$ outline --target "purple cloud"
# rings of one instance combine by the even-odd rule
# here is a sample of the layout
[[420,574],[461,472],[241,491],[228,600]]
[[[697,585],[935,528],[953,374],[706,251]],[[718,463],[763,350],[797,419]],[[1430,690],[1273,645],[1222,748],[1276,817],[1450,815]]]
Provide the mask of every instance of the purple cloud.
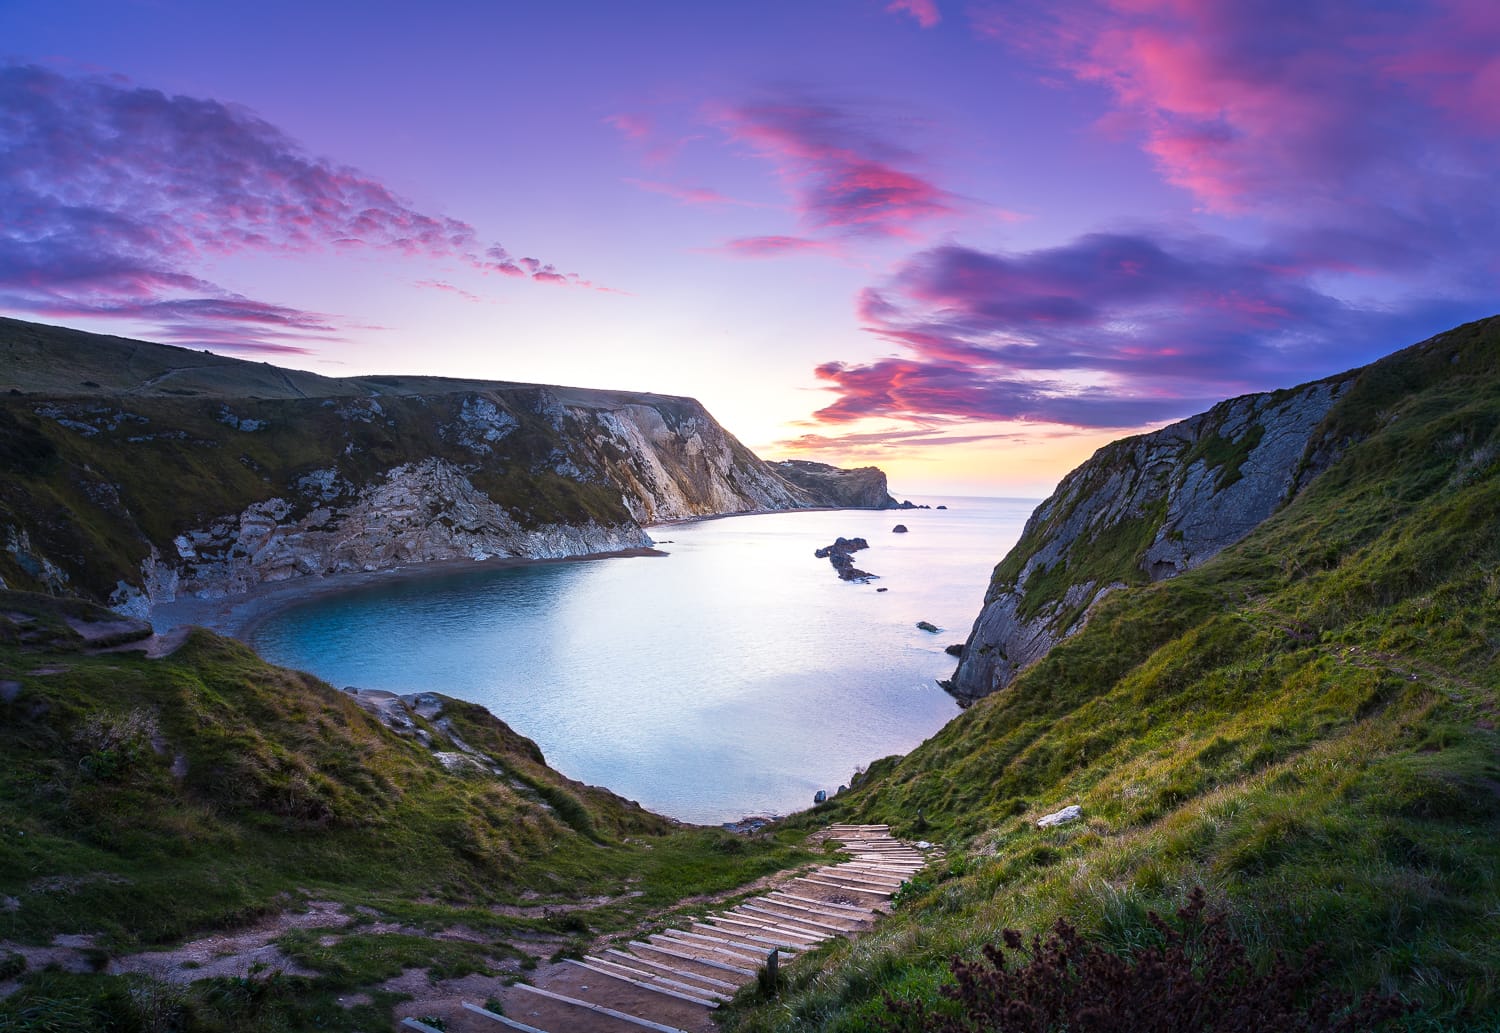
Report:
[[866,363],[826,362],[815,370],[836,395],[817,417],[830,425],[874,415],[919,423],[937,418],[1021,420],[1115,429],[1185,415],[1227,395],[1282,386],[1356,366],[1445,327],[1500,309],[1500,173],[1500,7],[1472,0],[1342,6],[1275,0],[1249,5],[1220,0],[1097,0],[1081,5],[1010,3],[977,8],[975,26],[1031,59],[1048,78],[1059,69],[1106,92],[1109,130],[1135,135],[1168,181],[1189,192],[1203,208],[1235,221],[1237,239],[1154,230],[1088,234],[1059,247],[1007,252],[944,246],[913,255],[889,281],[859,296],[859,317],[868,331],[897,346],[899,354]]
[[888,141],[855,111],[826,102],[802,97],[784,97],[722,109],[716,119],[730,137],[775,164],[778,174],[793,193],[802,222],[815,231],[874,236],[911,236],[915,225],[959,210],[961,202],[910,167],[916,163],[915,154]]
[[115,80],[68,77],[41,67],[0,66],[0,305],[55,318],[90,316],[159,320],[165,337],[234,338],[244,347],[287,347],[262,340],[269,333],[327,335],[335,331],[327,317],[247,300],[190,272],[207,257],[247,252],[295,253],[361,248],[427,259],[454,259],[476,270],[583,284],[575,275],[521,267],[500,245],[484,245],[466,222],[419,212],[372,177],[309,155],[279,129],[240,106],[124,85]]
[[861,293],[858,314],[867,331],[899,346],[904,354],[866,363],[826,362],[814,371],[838,396],[814,416],[829,425],[878,416],[917,423],[941,419],[1011,420],[1099,428],[1126,428],[1193,413],[1226,396],[1278,386],[1348,368],[1447,324],[1482,314],[1461,302],[1439,301],[1387,309],[1353,305],[1315,287],[1299,270],[1279,266],[1264,252],[1205,236],[1177,238],[1141,233],[1088,235],[1061,247],[1007,254],[947,245],[913,255],[885,286]]
[[935,0],[892,0],[886,6],[886,11],[894,13],[904,13],[915,19],[921,27],[925,29],[935,27],[942,19]]

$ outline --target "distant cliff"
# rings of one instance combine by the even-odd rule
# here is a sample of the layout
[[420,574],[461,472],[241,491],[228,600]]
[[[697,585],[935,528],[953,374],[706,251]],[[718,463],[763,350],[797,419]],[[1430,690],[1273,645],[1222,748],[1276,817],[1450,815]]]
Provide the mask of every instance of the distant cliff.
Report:
[[1006,686],[1020,672],[1082,626],[1094,604],[1115,588],[1171,577],[1202,563],[1245,536],[1292,497],[1333,459],[1335,446],[1314,433],[1353,377],[1353,373],[1284,391],[1240,397],[1159,431],[1112,442],[1067,476],[1030,518],[1018,543],[996,567],[983,605],[948,688],[962,702],[972,701]]
[[137,615],[181,593],[213,597],[243,592],[263,582],[461,558],[560,558],[650,545],[643,525],[689,517],[854,504],[880,471],[831,472],[815,484],[796,484],[750,452],[693,399],[661,395],[418,377],[331,378],[182,349],[0,319],[0,586],[84,595]]
[[843,469],[820,463],[800,460],[786,460],[770,464],[782,477],[812,494],[826,500],[826,505],[842,508],[883,509],[896,507],[896,500],[889,494],[886,473],[875,467]]

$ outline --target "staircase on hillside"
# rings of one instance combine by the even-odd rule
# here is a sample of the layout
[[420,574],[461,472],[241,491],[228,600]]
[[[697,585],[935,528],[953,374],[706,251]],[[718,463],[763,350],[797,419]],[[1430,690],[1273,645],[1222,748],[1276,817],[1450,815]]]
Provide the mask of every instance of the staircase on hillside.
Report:
[[[737,906],[677,928],[629,942],[625,949],[609,948],[579,960],[570,959],[537,972],[534,985],[517,982],[502,993],[503,1015],[465,1001],[461,1011],[445,1018],[447,1033],[498,1033],[506,1029],[532,1033],[707,1033],[715,1029],[711,1013],[769,964],[792,963],[803,952],[831,938],[855,935],[871,927],[899,886],[942,851],[895,840],[886,825],[832,825],[827,833],[853,855],[853,860],[823,867]],[[401,1025],[407,1029],[437,1033],[434,1027],[409,1017]]]

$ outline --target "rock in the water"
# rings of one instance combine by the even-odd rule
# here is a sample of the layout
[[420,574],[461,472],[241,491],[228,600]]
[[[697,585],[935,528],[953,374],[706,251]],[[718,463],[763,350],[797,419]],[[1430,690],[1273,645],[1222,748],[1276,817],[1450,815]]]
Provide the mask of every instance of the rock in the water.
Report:
[[815,558],[828,558],[842,580],[864,582],[875,578],[875,575],[855,567],[851,557],[852,553],[869,547],[868,542],[862,538],[847,539],[840,536],[832,545],[815,550]]
[[1082,816],[1081,807],[1077,805],[1069,805],[1061,810],[1047,815],[1037,820],[1036,824],[1040,828],[1047,828],[1057,826],[1077,820]]
[[916,627],[921,630],[931,633],[936,633],[941,629],[929,622],[924,620],[916,622]]
[[887,592],[889,589],[886,587],[880,587],[875,590],[878,592]]
[[962,643],[949,644],[945,649],[945,653],[951,656],[958,657],[962,655],[964,647]]
[[949,508],[945,505],[940,504],[935,507],[936,510],[946,510]]
[[903,524],[897,524],[892,528],[892,533],[908,533],[908,528]]
[[826,802],[827,798],[827,793],[823,790],[817,790],[814,796],[814,804],[817,805]]

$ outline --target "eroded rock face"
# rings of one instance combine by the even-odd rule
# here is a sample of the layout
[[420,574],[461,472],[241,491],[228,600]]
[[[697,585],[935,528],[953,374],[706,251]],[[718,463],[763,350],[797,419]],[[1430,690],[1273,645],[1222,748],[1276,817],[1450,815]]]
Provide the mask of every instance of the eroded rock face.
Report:
[[239,514],[174,538],[177,562],[167,565],[156,555],[147,563],[141,591],[124,591],[115,608],[137,613],[182,594],[212,599],[242,593],[260,584],[310,575],[319,576],[457,559],[481,560],[496,557],[557,558],[648,546],[651,539],[639,526],[604,527],[594,523],[524,528],[508,511],[476,488],[458,467],[437,458],[391,468],[383,480],[336,502],[321,502],[297,516],[293,500],[280,497],[253,504]]
[[1289,391],[1243,396],[1161,430],[1111,443],[1067,476],[1028,521],[1020,541],[998,567],[948,690],[965,703],[1007,686],[1017,674],[1081,627],[1096,604],[1108,593],[1132,583],[1164,579],[1196,567],[1251,532],[1313,478],[1326,460],[1309,454],[1310,439],[1346,384],[1335,378]]

